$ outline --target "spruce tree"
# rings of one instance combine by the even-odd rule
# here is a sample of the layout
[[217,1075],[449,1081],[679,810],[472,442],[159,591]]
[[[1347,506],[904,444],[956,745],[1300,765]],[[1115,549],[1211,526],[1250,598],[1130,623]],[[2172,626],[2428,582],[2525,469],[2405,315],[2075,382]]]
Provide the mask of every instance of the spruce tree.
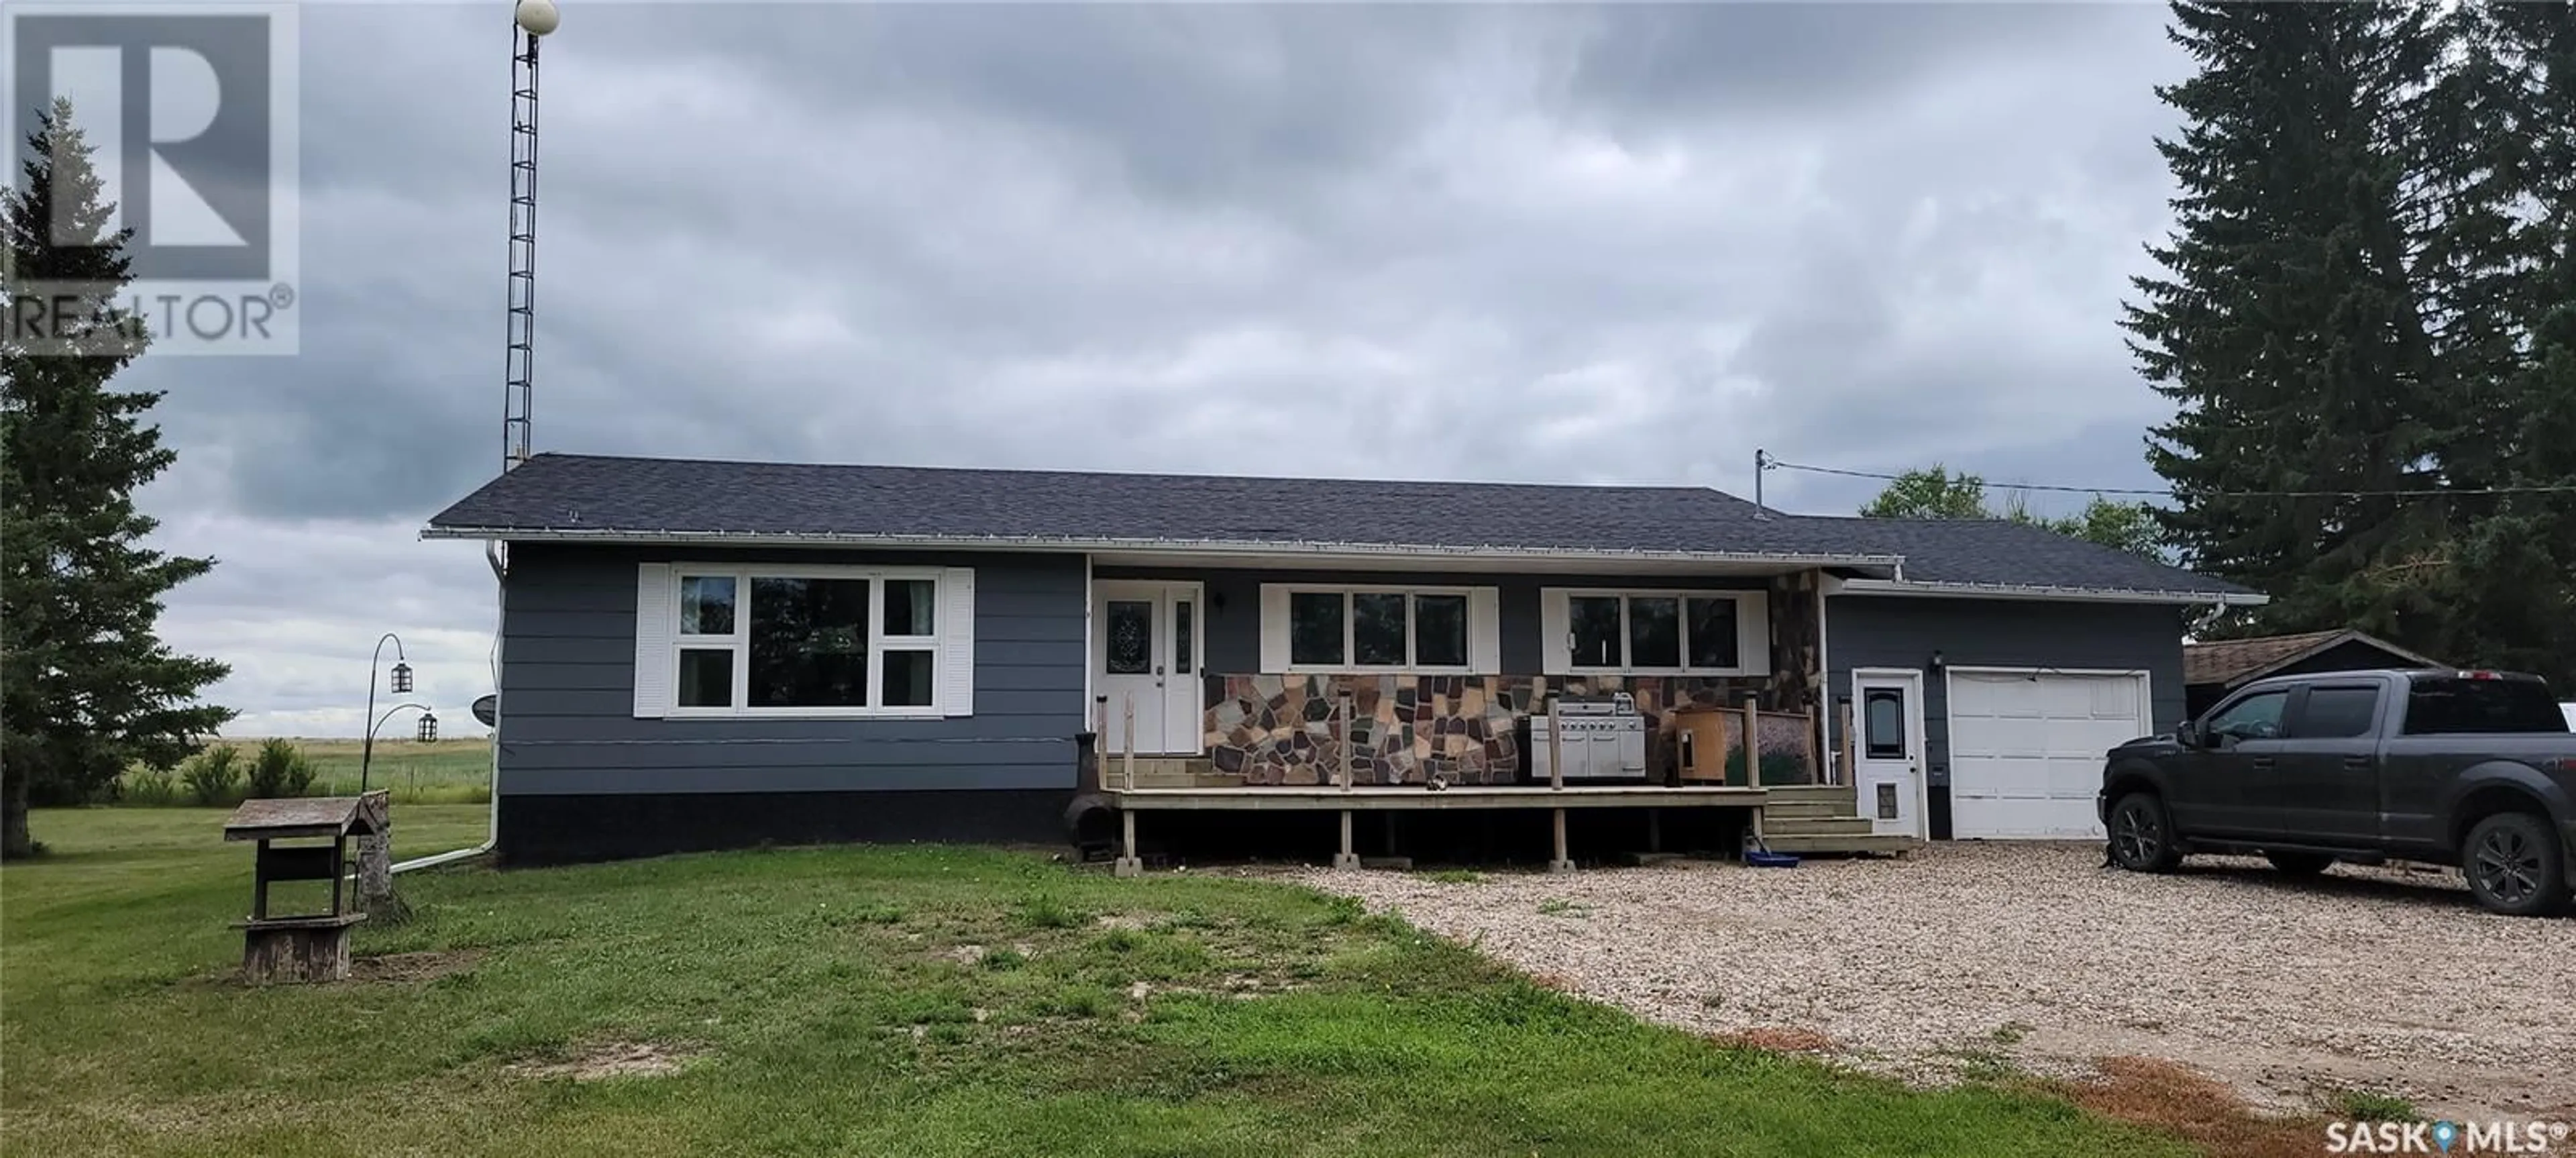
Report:
[[2464,537],[2461,604],[2472,611],[2482,662],[2540,672],[2566,697],[2576,697],[2576,3],[2499,4],[2484,8],[2502,75],[2498,133],[2516,213],[2506,250],[2509,273],[2499,312],[2508,318],[2520,346],[2500,385],[2493,439],[2502,447],[2495,483],[2529,489],[2493,499],[2493,510]]
[[2142,371],[2179,412],[2149,436],[2149,463],[2173,484],[2176,506],[2156,513],[2185,563],[2273,594],[2274,602],[2241,628],[2287,630],[2349,624],[2408,644],[2440,633],[2436,556],[2443,536],[2440,510],[2386,493],[2432,486],[2436,358],[2408,269],[2418,193],[2408,182],[2423,89],[2438,47],[2427,15],[2418,9],[2361,5],[2241,5],[2175,0],[2170,34],[2200,65],[2196,76],[2157,91],[2185,120],[2179,136],[2157,142],[2179,186],[2176,226],[2164,245],[2149,248],[2165,272],[2138,279],[2123,322]]
[[128,763],[172,764],[233,715],[229,709],[200,703],[199,690],[227,674],[226,664],[174,653],[155,633],[164,594],[212,567],[213,559],[173,557],[141,545],[157,522],[137,509],[133,493],[175,460],[145,417],[160,394],[110,390],[110,379],[144,350],[148,339],[114,303],[131,278],[123,248],[130,232],[106,230],[112,212],[67,102],[39,115],[22,164],[24,184],[0,200],[8,268],[0,272],[1,308],[14,310],[34,290],[52,294],[76,286],[77,308],[46,313],[78,319],[69,352],[13,324],[0,334],[0,782],[0,857],[35,852],[26,821],[30,799],[90,800],[109,788]]

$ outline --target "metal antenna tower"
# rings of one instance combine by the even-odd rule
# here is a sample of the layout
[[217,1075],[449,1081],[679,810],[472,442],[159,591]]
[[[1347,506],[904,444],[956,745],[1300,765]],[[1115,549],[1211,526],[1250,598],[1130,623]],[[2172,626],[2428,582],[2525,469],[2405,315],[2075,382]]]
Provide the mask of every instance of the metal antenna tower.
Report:
[[520,0],[514,5],[509,230],[508,243],[503,470],[510,470],[526,461],[531,454],[537,205],[539,50],[541,38],[559,25],[559,12],[550,0]]

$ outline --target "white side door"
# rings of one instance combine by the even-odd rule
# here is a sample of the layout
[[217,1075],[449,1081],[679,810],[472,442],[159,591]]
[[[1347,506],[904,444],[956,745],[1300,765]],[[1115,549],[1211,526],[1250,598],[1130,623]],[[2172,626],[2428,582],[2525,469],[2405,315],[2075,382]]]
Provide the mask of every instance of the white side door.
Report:
[[1859,669],[1853,673],[1853,774],[1859,814],[1872,820],[1872,834],[1925,837],[1924,791],[1923,682],[1920,672],[1894,669]]
[[1128,714],[1132,709],[1135,751],[1141,754],[1197,754],[1202,750],[1200,693],[1201,599],[1197,583],[1150,581],[1096,581],[1095,585],[1095,675],[1099,694],[1106,697],[1100,728],[1100,750],[1110,754],[1127,752]]

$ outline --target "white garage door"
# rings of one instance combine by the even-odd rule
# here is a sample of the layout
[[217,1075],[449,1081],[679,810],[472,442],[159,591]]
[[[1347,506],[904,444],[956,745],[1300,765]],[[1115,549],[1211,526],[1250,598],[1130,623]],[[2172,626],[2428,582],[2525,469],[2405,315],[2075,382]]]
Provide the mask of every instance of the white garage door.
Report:
[[2106,750],[2150,732],[2145,676],[2137,673],[2101,675],[2033,671],[1951,671],[1948,676],[1952,827],[1957,838],[2085,838],[2102,836],[2094,805]]

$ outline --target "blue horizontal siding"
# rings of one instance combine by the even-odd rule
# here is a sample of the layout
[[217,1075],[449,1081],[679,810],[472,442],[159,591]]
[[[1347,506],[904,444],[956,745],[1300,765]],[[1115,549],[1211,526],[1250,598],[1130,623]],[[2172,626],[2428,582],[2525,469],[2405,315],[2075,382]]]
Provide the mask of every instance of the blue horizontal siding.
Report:
[[[500,736],[501,790],[506,795],[1071,789],[1076,775],[1073,737],[1084,726],[1085,566],[1082,556],[833,552],[694,551],[517,543],[504,588]],[[941,719],[639,719],[633,718],[635,598],[639,563],[674,561],[972,567],[976,573],[976,701],[973,716]]]
[[2170,730],[2183,717],[2182,610],[2171,605],[1839,595],[1826,600],[1830,701],[1838,704],[1851,693],[1851,672],[1856,668],[1912,669],[1925,673],[1925,755],[1934,783],[1946,783],[1950,760],[1946,681],[1927,668],[1933,651],[1940,651],[1945,665],[2148,671],[2153,729]]

